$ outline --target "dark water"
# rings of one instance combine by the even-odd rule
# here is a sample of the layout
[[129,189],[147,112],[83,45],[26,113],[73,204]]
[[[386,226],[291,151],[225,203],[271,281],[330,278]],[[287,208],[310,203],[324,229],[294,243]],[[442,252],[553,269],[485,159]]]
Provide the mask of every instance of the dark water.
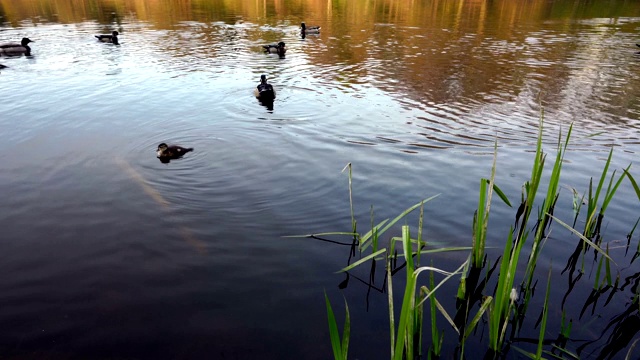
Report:
[[[567,155],[557,215],[571,222],[571,188],[585,192],[590,177],[598,177],[611,146],[615,149],[613,167],[618,170],[635,161],[640,150],[640,85],[637,50],[640,4],[629,2],[573,2],[351,1],[347,2],[267,1],[58,1],[0,0],[0,42],[32,38],[33,57],[0,58],[9,67],[0,73],[0,283],[0,354],[8,358],[113,358],[326,359],[331,357],[323,294],[325,289],[340,310],[341,294],[349,301],[352,318],[351,359],[386,358],[389,350],[386,294],[379,294],[353,279],[343,292],[336,287],[345,277],[333,273],[347,264],[348,248],[283,235],[350,230],[347,178],[341,171],[348,162],[353,163],[356,212],[361,224],[369,224],[370,205],[374,205],[377,219],[393,216],[423,198],[440,194],[426,209],[427,239],[443,246],[469,246],[479,178],[489,176],[495,139],[498,143],[498,183],[516,204],[531,166],[541,104],[545,114],[545,148],[552,156],[558,132],[574,124],[573,140]],[[626,181],[607,212],[605,241],[623,241],[638,217],[639,201]],[[574,326],[575,339],[598,340],[608,320],[626,307],[634,290],[629,290],[595,311],[604,323]],[[551,265],[558,280],[576,239],[552,234],[541,256],[542,275]],[[497,202],[492,210],[490,246],[502,246],[515,211]],[[262,73],[268,76],[278,95],[272,111],[258,104],[252,92]],[[182,159],[165,164],[155,158],[155,148],[162,141],[196,148]],[[285,40],[288,50],[284,59],[262,53],[261,45]],[[434,261],[450,271],[458,267],[467,254],[435,256]],[[572,293],[576,322],[593,279]],[[121,46],[97,43],[92,35],[119,30]],[[298,28],[301,21],[322,27],[322,34],[301,39]],[[620,265],[621,277],[638,271],[626,259]],[[582,358],[596,358],[600,342],[582,352]],[[521,335],[537,338],[538,329],[529,328]],[[561,310],[555,309],[552,316],[556,332]],[[566,291],[564,284],[553,291],[559,300]],[[451,347],[457,340],[453,333],[444,343]]]

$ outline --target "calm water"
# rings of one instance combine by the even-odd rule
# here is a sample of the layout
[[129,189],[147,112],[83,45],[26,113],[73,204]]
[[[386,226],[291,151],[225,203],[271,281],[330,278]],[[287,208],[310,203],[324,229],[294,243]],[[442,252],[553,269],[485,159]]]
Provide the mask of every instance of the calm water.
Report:
[[[370,205],[374,205],[377,219],[393,216],[422,198],[440,194],[427,208],[427,240],[448,246],[468,246],[471,242],[471,225],[480,177],[489,177],[494,141],[498,139],[498,183],[516,204],[531,164],[541,103],[545,112],[546,150],[553,151],[558,132],[574,123],[573,139],[564,169],[562,197],[556,215],[572,220],[570,187],[585,191],[590,177],[598,177],[611,146],[617,170],[635,161],[640,150],[640,57],[635,54],[640,24],[640,3],[615,1],[592,5],[571,1],[348,1],[164,1],[0,0],[0,42],[31,38],[33,57],[0,58],[7,67],[0,74],[0,322],[5,330],[0,337],[0,355],[12,358],[330,359],[323,290],[339,305],[342,293],[349,302],[352,319],[351,358],[380,359],[388,356],[388,323],[386,297],[353,279],[343,291],[336,287],[345,277],[333,273],[347,264],[348,248],[283,235],[350,230],[347,178],[341,171],[348,162],[353,163],[356,212],[362,225],[369,222]],[[639,203],[627,181],[607,212],[605,241],[623,240],[637,219]],[[582,351],[583,358],[596,358],[606,322],[625,308],[632,294],[628,290],[597,310],[605,324],[573,327],[574,338],[600,341]],[[575,245],[575,237],[552,234],[543,251],[542,274],[552,265],[556,280]],[[496,202],[492,215],[490,245],[502,245],[516,211]],[[155,148],[162,141],[196,148],[182,159],[165,164],[155,158]],[[260,105],[251,93],[264,73],[279,93],[272,111]],[[593,280],[586,279],[567,301],[576,303],[572,318],[577,319]],[[289,48],[284,59],[262,53],[262,45],[284,40]],[[433,261],[450,270],[455,269],[467,254],[437,256]],[[121,46],[98,43],[92,35],[119,30]],[[301,21],[322,27],[322,34],[301,39],[298,28]],[[620,265],[623,277],[638,272],[626,261]],[[529,326],[520,336],[536,338],[539,330]],[[567,289],[558,288],[552,296],[560,300]],[[456,343],[455,334],[445,339],[445,348]]]

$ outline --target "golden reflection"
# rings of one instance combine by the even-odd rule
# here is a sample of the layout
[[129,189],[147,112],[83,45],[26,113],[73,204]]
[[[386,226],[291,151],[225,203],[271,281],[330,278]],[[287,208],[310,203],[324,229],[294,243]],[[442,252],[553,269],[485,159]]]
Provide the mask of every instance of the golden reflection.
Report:
[[[511,88],[497,90],[516,98],[528,87],[544,90],[550,94],[559,94],[576,73],[560,60],[557,66],[536,66],[534,75],[527,61],[542,65],[545,61],[571,58],[576,52],[575,47],[544,43],[544,24],[552,23],[557,36],[580,32],[578,19],[629,17],[640,16],[640,2],[623,2],[612,5],[607,2],[593,2],[533,0],[527,1],[491,0],[0,0],[0,26],[32,26],[33,22],[78,23],[93,22],[104,25],[104,30],[123,30],[123,37],[135,30],[127,29],[125,25],[140,22],[152,29],[176,29],[186,22],[206,24],[194,31],[208,32],[203,38],[215,45],[232,39],[213,32],[219,24],[234,25],[245,22],[261,26],[284,27],[288,32],[302,21],[322,26],[320,38],[325,47],[307,55],[305,60],[320,69],[332,68],[322,73],[347,86],[371,82],[385,91],[389,79],[403,87],[404,92],[420,101],[427,97],[429,102],[440,103],[462,98],[483,103],[498,87],[510,82]],[[277,42],[282,33],[272,33],[268,39],[261,32],[244,29],[223,30],[253,43],[262,41]],[[604,28],[603,41],[623,32],[634,33],[634,26]],[[592,58],[605,57],[604,48],[595,46]],[[214,55],[216,50],[205,50]]]

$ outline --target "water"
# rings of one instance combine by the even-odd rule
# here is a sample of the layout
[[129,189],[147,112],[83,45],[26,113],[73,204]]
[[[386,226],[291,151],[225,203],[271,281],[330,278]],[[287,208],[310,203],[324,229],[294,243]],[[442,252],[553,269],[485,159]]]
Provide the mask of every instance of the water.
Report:
[[[611,146],[617,170],[634,161],[640,148],[640,81],[636,73],[640,58],[635,56],[640,10],[639,4],[573,6],[574,2],[452,2],[352,1],[344,4],[286,0],[271,3],[179,1],[152,3],[138,1],[88,2],[0,0],[0,42],[32,38],[33,57],[0,58],[9,68],[0,72],[0,229],[0,322],[8,329],[0,339],[0,352],[7,356],[41,358],[118,358],[325,359],[331,356],[322,291],[326,290],[339,309],[341,292],[349,302],[353,321],[351,355],[361,359],[383,358],[389,347],[385,294],[367,294],[367,287],[352,279],[344,291],[336,289],[345,276],[333,273],[347,264],[348,248],[284,235],[350,230],[347,178],[341,171],[349,161],[354,166],[354,198],[359,224],[368,224],[370,205],[374,205],[377,219],[393,216],[423,198],[440,194],[427,209],[427,238],[445,246],[469,246],[479,178],[490,175],[494,141],[498,139],[498,185],[517,203],[523,182],[529,174],[541,103],[545,113],[545,149],[552,152],[559,131],[574,123],[573,139],[565,165],[558,214],[571,219],[570,186],[585,192],[590,176],[598,177]],[[626,181],[607,213],[607,240],[623,240],[637,218],[638,200]],[[552,265],[558,277],[576,241],[560,234],[546,244],[541,267]],[[492,215],[490,245],[500,247],[516,211],[496,202]],[[194,152],[165,165],[155,158],[155,149],[162,141],[196,148]],[[279,95],[272,110],[260,105],[252,95],[261,74],[266,74]],[[288,50],[284,59],[262,53],[261,45],[285,40]],[[119,30],[121,47],[96,42],[92,35]],[[599,311],[607,321],[629,299],[621,296]],[[301,39],[298,28],[301,21],[322,27],[322,34]],[[466,255],[441,255],[434,260],[453,271]],[[598,337],[582,329],[576,337]],[[455,344],[453,335],[444,344]]]

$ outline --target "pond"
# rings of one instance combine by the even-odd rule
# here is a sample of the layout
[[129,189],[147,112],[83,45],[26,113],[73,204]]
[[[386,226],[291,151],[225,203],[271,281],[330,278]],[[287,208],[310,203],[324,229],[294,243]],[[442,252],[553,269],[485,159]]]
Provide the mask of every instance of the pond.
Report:
[[[489,177],[497,143],[496,182],[516,207],[510,208],[494,198],[488,240],[490,260],[496,262],[514,219],[524,181],[530,176],[541,114],[544,110],[544,149],[553,161],[558,137],[574,125],[565,159],[556,216],[572,223],[572,190],[587,192],[590,178],[598,179],[611,149],[615,149],[610,170],[619,175],[640,153],[639,49],[640,3],[613,1],[350,1],[278,0],[273,1],[173,0],[0,0],[0,43],[31,38],[32,56],[1,57],[0,88],[0,234],[0,323],[6,329],[0,337],[0,353],[9,358],[110,358],[329,359],[332,355],[323,293],[327,291],[340,320],[344,315],[343,296],[348,302],[352,321],[350,359],[383,359],[389,355],[388,297],[367,284],[368,271],[354,269],[347,287],[338,271],[348,264],[349,247],[289,235],[351,230],[347,163],[353,165],[353,202],[359,230],[368,230],[372,205],[376,222],[396,215],[422,199],[439,195],[425,206],[424,237],[437,247],[470,246],[480,179]],[[580,314],[594,282],[591,263],[578,286],[568,297],[567,315],[575,324],[567,347],[584,358],[598,358],[611,330],[606,324],[629,308],[639,265],[618,248],[619,261],[613,275],[622,278],[618,293],[589,310],[600,323],[587,322]],[[544,294],[548,269],[552,268],[553,302],[570,294],[561,273],[578,239],[559,229],[552,231],[541,255],[539,293]],[[638,217],[640,203],[629,181],[624,180],[607,211],[602,232],[612,249],[627,237]],[[182,158],[161,163],[155,150],[162,142],[195,148]],[[264,73],[277,92],[273,106],[263,106],[252,93]],[[428,261],[452,272],[466,259],[468,252],[435,254]],[[537,339],[539,329],[534,326],[542,300],[538,295],[520,337]],[[458,338],[445,321],[438,321],[445,334],[444,358],[451,358]],[[557,335],[563,308],[551,308],[549,337]],[[285,57],[264,53],[263,45],[286,42]],[[94,36],[116,30],[120,45],[98,42]],[[486,351],[486,340],[469,340],[466,352]],[[301,36],[300,23],[321,26],[321,33]],[[398,236],[402,224],[416,225],[415,216],[397,224],[389,233]],[[623,358],[631,344],[627,341],[611,358]],[[382,287],[383,266],[379,267],[375,287]],[[442,289],[455,295],[457,280]],[[525,340],[516,346],[536,352]],[[512,349],[506,358],[522,356]],[[632,250],[640,240],[635,232]],[[456,304],[442,304],[453,312]],[[636,167],[629,173],[640,178]]]

